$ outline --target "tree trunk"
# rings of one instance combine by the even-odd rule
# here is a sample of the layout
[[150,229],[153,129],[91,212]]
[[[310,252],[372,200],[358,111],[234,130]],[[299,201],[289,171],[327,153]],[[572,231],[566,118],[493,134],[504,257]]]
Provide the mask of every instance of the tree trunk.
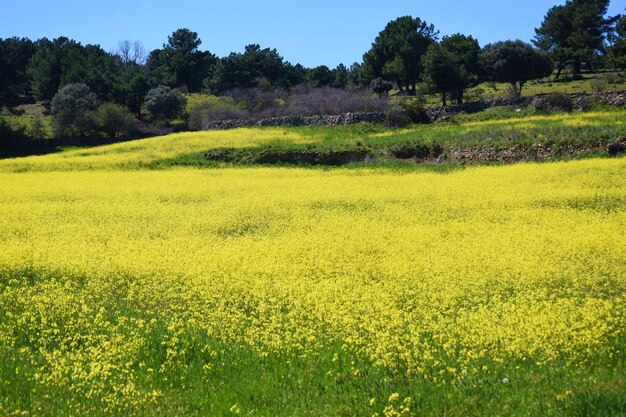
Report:
[[461,105],[462,103],[463,105],[463,97],[464,91],[462,89],[457,91],[457,104]]
[[446,107],[447,105],[446,97],[446,93],[444,90],[442,93],[442,107]]
[[521,94],[519,89],[518,88],[517,82],[511,82],[512,87],[514,94],[514,98],[515,100],[519,99],[520,95]]
[[400,92],[404,92],[402,82],[399,76],[396,76],[396,83]]
[[554,81],[558,80],[565,66],[563,65],[559,65],[557,68],[557,72],[554,78]]
[[576,59],[575,61],[574,59],[572,70],[572,78],[575,79],[579,76],[581,71],[581,67],[582,63],[581,63],[580,59]]
[[519,99],[521,98],[521,94],[523,87],[525,83],[526,82],[520,81],[519,84],[519,88],[517,90],[517,94],[516,99],[520,100]]

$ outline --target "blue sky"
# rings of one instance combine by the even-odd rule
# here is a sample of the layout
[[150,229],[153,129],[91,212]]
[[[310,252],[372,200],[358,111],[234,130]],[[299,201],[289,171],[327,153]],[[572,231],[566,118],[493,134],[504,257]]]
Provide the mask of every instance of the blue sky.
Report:
[[[198,33],[203,42],[201,48],[223,57],[232,51],[242,51],[245,44],[258,43],[263,47],[275,47],[286,60],[310,67],[323,64],[333,67],[342,62],[347,65],[360,60],[377,35],[389,21],[403,15],[412,15],[435,25],[441,36],[458,32],[471,35],[478,39],[481,45],[499,40],[518,39],[529,41],[549,8],[565,1],[551,0],[427,0],[346,1],[316,0],[304,2],[286,1],[245,1],[241,0],[207,1],[196,0],[175,2],[163,0],[55,0],[31,0],[27,2],[3,1],[0,17],[0,38],[15,36],[37,39],[43,37],[53,38],[63,35],[85,43],[99,44],[107,51],[114,50],[119,40],[141,40],[148,51],[160,47],[174,30],[185,27]],[[611,0],[609,15],[624,13],[626,0]]]

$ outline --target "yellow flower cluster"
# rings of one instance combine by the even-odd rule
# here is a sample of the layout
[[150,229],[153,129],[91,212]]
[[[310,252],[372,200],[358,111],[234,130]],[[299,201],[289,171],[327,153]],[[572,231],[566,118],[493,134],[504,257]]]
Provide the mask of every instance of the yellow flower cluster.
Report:
[[[150,364],[132,361],[151,348],[147,335],[164,334],[160,339],[164,368],[152,370],[166,376],[167,370],[187,366],[189,351],[203,348],[193,337],[199,330],[213,338],[252,347],[260,353],[296,351],[309,356],[337,341],[381,366],[441,383],[460,381],[469,373],[489,372],[491,366],[513,360],[543,363],[559,360],[582,366],[589,357],[613,354],[626,326],[626,159],[471,168],[444,174],[371,170],[322,170],[283,168],[147,171],[108,171],[0,173],[0,351],[23,348],[39,371],[31,377],[44,386],[70,385],[84,398],[97,394],[112,411],[130,402],[140,406],[158,398],[161,392],[141,392],[134,381],[135,368],[149,369]],[[389,408],[389,415],[408,413],[408,403],[405,411]],[[117,309],[126,304],[134,316]]]

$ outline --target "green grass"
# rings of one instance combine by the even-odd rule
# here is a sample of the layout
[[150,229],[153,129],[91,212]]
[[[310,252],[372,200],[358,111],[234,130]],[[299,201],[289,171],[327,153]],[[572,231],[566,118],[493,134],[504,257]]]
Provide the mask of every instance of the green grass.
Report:
[[15,131],[23,131],[26,135],[31,136],[35,133],[34,128],[34,122],[38,119],[41,124],[41,129],[38,136],[43,139],[52,137],[53,133],[52,121],[52,117],[44,113],[41,105],[24,105],[18,107],[17,111],[11,112],[4,107],[0,112],[0,119],[6,121],[11,129]]
[[[617,357],[588,357],[589,367],[574,366],[565,362],[554,362],[547,366],[526,359],[504,364],[485,361],[468,365],[469,372],[459,381],[435,384],[418,375],[409,375],[401,369],[392,370],[375,365],[337,340],[324,342],[313,352],[304,353],[299,351],[261,354],[249,347],[214,338],[190,324],[172,328],[153,305],[127,302],[127,293],[134,283],[131,277],[111,278],[110,291],[105,299],[96,299],[86,292],[88,277],[45,277],[24,269],[19,280],[0,275],[0,318],[5,326],[21,331],[13,344],[0,350],[0,416],[108,415],[113,416],[227,416],[235,414],[261,416],[370,416],[377,412],[382,416],[390,403],[397,410],[405,397],[411,397],[410,416],[597,416],[626,416],[626,358],[622,350]],[[62,331],[84,331],[85,346],[76,346],[77,351],[88,350],[90,337],[116,344],[141,337],[142,344],[130,363],[112,363],[110,380],[92,380],[84,373],[92,365],[89,356],[82,362],[73,360],[74,369],[66,375],[57,375],[58,385],[37,383],[36,369],[47,362],[32,347],[46,344],[32,330],[36,325],[18,322],[30,306],[17,298],[46,291],[46,286],[54,282],[66,288],[66,295],[74,307],[54,324]],[[160,392],[151,400],[135,407],[122,391],[129,375],[116,375],[117,367],[130,370],[133,387],[143,393]],[[45,312],[30,312],[27,316],[40,321],[46,316]],[[106,410],[110,403],[119,402],[116,412]],[[180,352],[173,360],[167,353],[170,348]],[[392,393],[400,394],[397,402],[388,402]],[[90,391],[81,392],[81,377]],[[41,347],[41,353],[61,347]],[[87,323],[101,323],[95,328]]]
[[[525,84],[522,91],[522,96],[530,96],[539,94],[562,93],[568,94],[577,93],[594,93],[593,80],[602,80],[606,82],[604,89],[606,91],[611,91],[626,90],[626,78],[618,73],[610,72],[603,73],[585,73],[581,74],[581,79],[572,80],[567,73],[562,74],[561,79],[555,82],[553,76],[538,80],[532,80]],[[510,84],[504,83],[496,83],[494,84],[482,83],[477,86],[468,89],[465,94],[465,101],[468,102],[478,100],[488,100],[511,97],[510,88]],[[442,104],[440,94],[425,94],[426,105],[438,107]],[[448,104],[455,104],[451,99]]]
[[[410,148],[429,150],[440,149],[444,156],[456,148],[473,148],[478,149],[488,146],[496,148],[515,147],[530,148],[537,147],[550,148],[557,157],[567,158],[606,155],[597,152],[619,137],[626,135],[626,126],[623,121],[625,113],[617,109],[607,112],[582,114],[568,113],[535,116],[530,108],[518,112],[514,109],[505,110],[494,108],[475,114],[460,114],[448,122],[425,125],[417,125],[404,129],[389,129],[379,125],[368,124],[328,127],[297,127],[284,129],[308,138],[299,143],[278,140],[263,145],[229,150],[232,154],[232,164],[254,164],[264,153],[273,152],[321,152],[342,151],[365,152],[373,158],[371,166],[401,167],[408,164],[389,159],[390,152]],[[200,153],[182,154],[176,157],[151,162],[148,167],[163,169],[169,166],[220,166],[225,164],[204,157],[205,152]],[[572,149],[582,152],[574,156]]]

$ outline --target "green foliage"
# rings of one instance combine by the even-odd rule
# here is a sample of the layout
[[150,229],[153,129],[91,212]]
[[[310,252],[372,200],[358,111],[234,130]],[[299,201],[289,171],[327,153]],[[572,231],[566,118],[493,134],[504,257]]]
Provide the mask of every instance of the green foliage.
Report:
[[423,97],[419,96],[415,97],[406,98],[399,100],[398,105],[402,110],[404,114],[411,122],[416,123],[420,123],[427,122],[428,118],[425,114],[425,105]]
[[290,83],[287,79],[288,75],[299,82],[303,80],[303,67],[295,67],[289,68],[275,49],[266,48],[262,49],[259,44],[251,44],[246,46],[243,53],[233,53],[217,62],[213,76],[205,81],[205,86],[212,92],[217,94],[237,88],[251,88],[259,86],[261,78],[267,80],[271,87],[288,87]]
[[153,51],[150,55],[148,64],[152,69],[158,82],[185,88],[189,91],[194,92],[201,90],[203,80],[210,76],[217,59],[212,53],[198,50],[201,41],[197,33],[186,29],[178,29],[168,37],[168,42],[164,45],[162,50]]
[[145,108],[149,111],[153,122],[162,122],[166,123],[175,118],[181,116],[184,112],[187,99],[180,91],[161,85],[150,90],[145,97]]
[[110,137],[121,137],[130,135],[136,131],[136,120],[127,108],[115,103],[103,103],[92,115],[93,119],[95,123],[95,127],[98,131],[106,133]]
[[612,39],[612,45],[607,50],[609,60],[614,67],[626,70],[626,15],[622,15],[619,19],[616,24],[614,33]]
[[418,18],[414,18],[410,16],[404,16],[388,23],[385,28],[376,38],[370,50],[363,57],[364,63],[372,77],[385,77],[396,82],[401,92],[405,86],[406,90],[412,89],[415,93],[415,87],[421,72],[421,57],[427,50],[430,44],[434,42],[438,34],[433,25],[429,25]]
[[9,122],[4,119],[4,117],[0,117],[0,146],[14,143],[19,142],[27,138],[26,133],[23,127],[14,128]]
[[514,41],[505,41],[487,45],[481,52],[480,58],[482,74],[485,80],[499,82],[508,82],[512,86],[515,98],[519,98],[523,87],[527,81],[547,76],[551,74],[553,68],[551,60],[546,54],[519,40]]
[[0,104],[8,104],[17,99],[18,97],[27,95],[29,90],[28,81],[26,70],[28,63],[35,51],[35,46],[33,42],[28,39],[13,37],[4,40],[0,39]]
[[243,113],[242,108],[230,97],[226,97],[204,96],[202,100],[192,105],[190,109],[187,123],[190,130],[198,131],[205,129],[205,122],[211,120],[222,120],[239,118]]
[[327,87],[332,86],[334,79],[333,74],[329,67],[325,65],[321,65],[310,70],[309,71],[306,77],[307,82],[311,87],[316,88]]
[[393,84],[384,80],[383,78],[379,77],[371,81],[370,86],[373,92],[379,95],[379,97],[388,96],[389,92],[393,87]]
[[28,63],[27,73],[30,79],[31,89],[35,98],[41,100],[51,99],[63,85],[74,83],[84,83],[94,92],[104,99],[113,99],[118,96],[119,70],[114,58],[97,45],[88,45],[84,46],[63,36],[52,41],[41,39],[35,43],[37,50]]
[[137,118],[141,118],[141,106],[146,95],[149,90],[149,82],[147,73],[144,67],[137,65],[131,65],[124,72],[122,76],[122,94],[124,102]]
[[453,93],[459,103],[462,103],[463,94],[465,89],[476,84],[478,77],[478,59],[480,48],[477,41],[472,38],[460,34],[456,34],[449,37],[444,37],[441,42],[432,44],[422,58],[425,79],[435,87],[438,92],[442,93],[442,100],[444,107],[446,103],[446,93]]
[[550,54],[557,67],[557,79],[565,65],[572,65],[574,76],[578,75],[583,62],[591,62],[595,56],[603,51],[606,35],[610,30],[615,18],[605,18],[610,0],[569,0],[563,5],[555,6],[550,9],[545,16],[541,26],[535,29],[536,35],[534,41],[535,45]]
[[93,127],[89,116],[89,112],[96,109],[98,105],[98,100],[96,94],[91,92],[88,86],[82,83],[67,84],[54,96],[51,102],[51,107],[54,120],[54,124],[55,134],[59,136],[82,136],[90,133]]

